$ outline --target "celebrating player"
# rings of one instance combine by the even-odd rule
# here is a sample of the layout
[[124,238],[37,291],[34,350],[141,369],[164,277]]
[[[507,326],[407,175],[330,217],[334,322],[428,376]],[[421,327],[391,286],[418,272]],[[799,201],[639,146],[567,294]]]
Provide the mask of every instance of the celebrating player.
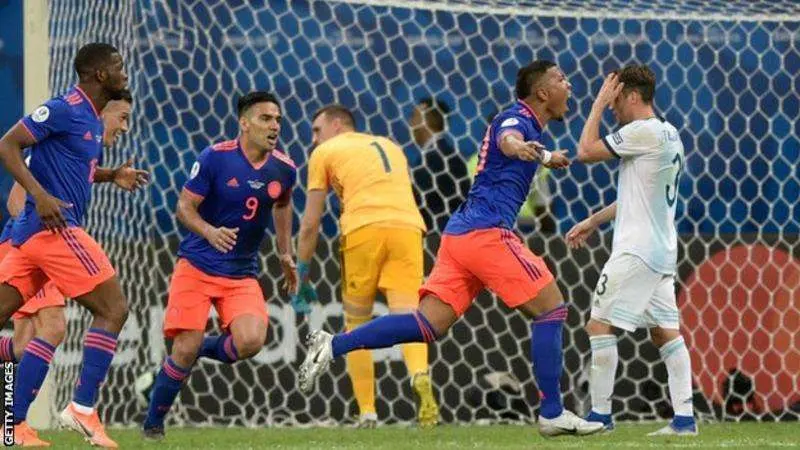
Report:
[[[374,301],[378,289],[384,292],[391,314],[406,314],[417,309],[419,302],[418,292],[423,276],[423,250],[422,235],[426,228],[414,199],[405,156],[397,145],[387,138],[356,132],[352,112],[340,105],[330,105],[320,110],[314,115],[312,127],[314,150],[310,157],[306,207],[302,222],[298,247],[298,272],[300,280],[300,289],[292,304],[301,312],[308,308],[308,301],[316,298],[309,277],[309,264],[316,247],[320,223],[328,190],[332,187],[342,201],[344,211],[341,217],[342,292],[346,331],[351,331],[371,319]],[[418,421],[421,427],[434,426],[438,421],[438,410],[428,372],[428,349],[425,343],[409,343],[401,347],[411,381],[412,387],[419,400]],[[347,355],[347,366],[360,412],[359,427],[375,427],[377,418],[375,406],[374,366],[370,350],[354,351]]]
[[[578,159],[591,163],[617,158],[621,160],[618,182],[618,200],[575,226],[567,234],[567,243],[574,248],[581,247],[597,227],[614,219],[614,235],[611,255],[604,267],[593,295],[591,317],[586,326],[590,339],[592,354],[590,385],[592,409],[586,420],[603,422],[607,429],[613,429],[611,401],[618,360],[616,329],[634,331],[640,327],[649,327],[652,341],[656,345],[667,368],[670,395],[675,414],[671,424],[652,434],[696,435],[697,428],[693,415],[690,357],[679,329],[679,318],[674,289],[677,255],[677,235],[674,221],[679,178],[684,159],[684,150],[677,129],[654,113],[655,74],[646,66],[632,65],[610,75],[605,81],[595,101],[580,138]],[[623,128],[601,139],[598,127],[604,110],[609,105]]]
[[[17,124],[0,141],[0,159],[15,179],[28,193],[25,207],[15,222],[11,232],[12,248],[0,267],[0,324],[4,322],[51,279],[61,293],[90,309],[94,318],[85,340],[82,368],[73,400],[61,414],[62,423],[83,434],[92,444],[106,447],[117,447],[108,437],[94,407],[100,386],[105,378],[116,348],[117,337],[127,317],[127,304],[114,269],[99,244],[83,230],[82,223],[90,198],[92,182],[112,181],[116,171],[97,167],[102,155],[103,124],[99,113],[110,100],[119,99],[128,83],[120,53],[112,46],[101,43],[84,45],[77,53],[74,63],[80,82],[65,95],[51,99]],[[16,402],[30,403],[38,391],[56,347],[44,340],[32,339],[26,347],[18,369]],[[23,162],[22,150],[31,146],[30,170]]]
[[[0,360],[4,361],[19,362],[27,345],[34,337],[56,347],[62,342],[66,327],[63,309],[65,304],[63,296],[52,281],[48,281],[39,292],[11,316],[14,322],[14,336],[0,338]],[[127,132],[132,100],[130,93],[126,90],[121,95],[120,100],[110,100],[102,112],[104,127],[103,143],[108,148],[112,147],[118,136],[123,133]],[[24,392],[17,392],[14,413],[15,419],[19,422],[15,429],[14,437],[16,445],[49,445],[46,441],[39,439],[37,433],[28,426],[25,420],[31,403]],[[25,208],[25,190],[16,182],[9,193],[7,206],[11,216],[0,236],[0,261],[12,248],[10,240],[14,219]],[[112,181],[119,187],[126,190],[134,190],[147,182],[147,173],[131,168],[132,161],[128,161],[116,170]],[[48,368],[46,364],[43,368],[45,376]],[[26,163],[30,163],[30,156],[26,156]]]
[[506,304],[533,319],[531,349],[534,373],[542,395],[539,428],[541,433],[549,436],[567,433],[584,435],[602,430],[603,424],[587,422],[562,407],[559,383],[562,367],[562,328],[568,312],[562,294],[543,260],[529,251],[511,229],[528,192],[539,161],[548,167],[561,168],[570,165],[565,153],[545,151],[538,142],[545,124],[552,119],[561,120],[567,111],[571,87],[565,76],[553,62],[536,61],[518,71],[516,89],[519,101],[509,109],[497,115],[488,128],[482,144],[475,180],[466,200],[451,217],[445,229],[433,271],[420,291],[421,300],[419,309],[409,314],[383,316],[347,333],[333,336],[321,330],[313,332],[309,339],[309,350],[300,372],[300,388],[307,391],[313,387],[314,381],[333,359],[356,349],[386,347],[405,342],[430,342],[443,335],[470,306],[479,291],[485,287],[499,295]]
[[[258,250],[266,232],[271,211],[277,237],[277,247],[285,276],[285,286],[290,293],[296,289],[296,275],[293,261],[291,241],[292,224],[291,191],[296,179],[295,163],[287,155],[276,149],[282,115],[277,99],[267,92],[252,92],[238,100],[239,139],[214,144],[201,152],[180,195],[176,213],[178,219],[190,232],[180,244],[177,263],[171,281],[164,330],[165,336],[173,341],[171,354],[166,359],[155,381],[143,430],[146,439],[164,438],[164,419],[198,356],[214,359],[228,364],[251,357],[260,351],[266,340],[268,317],[264,296],[256,277],[259,271]],[[220,314],[223,335],[203,337],[212,304]]]

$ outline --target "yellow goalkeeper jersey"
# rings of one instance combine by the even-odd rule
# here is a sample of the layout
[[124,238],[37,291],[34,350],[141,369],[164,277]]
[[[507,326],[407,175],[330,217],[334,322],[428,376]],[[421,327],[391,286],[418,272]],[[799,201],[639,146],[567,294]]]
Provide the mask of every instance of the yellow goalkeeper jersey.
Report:
[[333,188],[342,203],[340,222],[341,233],[345,235],[363,226],[380,222],[399,226],[412,227],[425,231],[425,224],[414,199],[406,158],[401,148],[388,138],[363,133],[346,132],[328,140],[313,150],[309,162],[307,191],[318,189],[327,191],[329,187]]

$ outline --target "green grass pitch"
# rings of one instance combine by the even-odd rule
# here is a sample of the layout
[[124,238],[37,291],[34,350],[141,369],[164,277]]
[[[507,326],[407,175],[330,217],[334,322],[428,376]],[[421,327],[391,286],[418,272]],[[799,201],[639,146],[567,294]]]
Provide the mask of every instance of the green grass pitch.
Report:
[[[264,428],[256,429],[234,428],[173,428],[167,430],[167,439],[159,443],[144,442],[136,429],[109,429],[110,436],[118,441],[121,449],[155,448],[162,449],[305,449],[340,450],[359,449],[370,450],[431,449],[577,449],[586,450],[597,449],[744,448],[757,449],[780,448],[800,448],[800,423],[750,423],[701,424],[699,437],[672,437],[649,438],[645,434],[658,428],[664,424],[620,424],[613,433],[579,438],[575,437],[541,438],[534,427],[514,426],[442,426],[432,430],[424,430],[387,426],[372,430],[359,430],[347,428]],[[42,431],[39,436],[53,442],[53,448],[89,448],[76,433],[67,431]]]

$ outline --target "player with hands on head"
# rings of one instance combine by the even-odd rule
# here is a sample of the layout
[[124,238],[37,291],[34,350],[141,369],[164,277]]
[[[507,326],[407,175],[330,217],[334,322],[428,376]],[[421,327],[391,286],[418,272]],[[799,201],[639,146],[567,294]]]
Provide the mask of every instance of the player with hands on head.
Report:
[[[671,423],[650,435],[697,435],[697,425],[693,416],[691,359],[680,330],[680,318],[675,295],[675,280],[677,265],[677,232],[675,224],[679,178],[684,162],[684,149],[677,129],[655,113],[653,104],[656,82],[654,72],[645,65],[631,65],[610,74],[605,80],[592,107],[579,142],[578,160],[591,163],[615,159],[620,160],[616,201],[574,226],[566,235],[567,244],[573,249],[584,246],[588,237],[602,224],[614,220],[614,232],[611,255],[603,268],[593,295],[591,317],[586,326],[592,352],[590,382],[592,409],[586,420],[603,422],[608,430],[613,429],[612,410],[612,395],[618,361],[616,330],[634,331],[638,328],[646,327],[665,364],[674,416]],[[598,127],[606,107],[610,107],[622,128],[601,138]]]

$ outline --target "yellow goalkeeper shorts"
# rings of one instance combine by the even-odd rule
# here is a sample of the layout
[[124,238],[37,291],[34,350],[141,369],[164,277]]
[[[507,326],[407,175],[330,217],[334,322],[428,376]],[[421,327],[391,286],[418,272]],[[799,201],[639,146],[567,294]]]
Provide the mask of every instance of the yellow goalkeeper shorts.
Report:
[[386,223],[375,223],[357,229],[342,237],[340,249],[340,260],[342,276],[342,291],[344,295],[358,297],[372,297],[377,293],[377,289],[407,293],[416,296],[421,285],[423,277],[423,262],[422,231],[416,228],[397,226]]

